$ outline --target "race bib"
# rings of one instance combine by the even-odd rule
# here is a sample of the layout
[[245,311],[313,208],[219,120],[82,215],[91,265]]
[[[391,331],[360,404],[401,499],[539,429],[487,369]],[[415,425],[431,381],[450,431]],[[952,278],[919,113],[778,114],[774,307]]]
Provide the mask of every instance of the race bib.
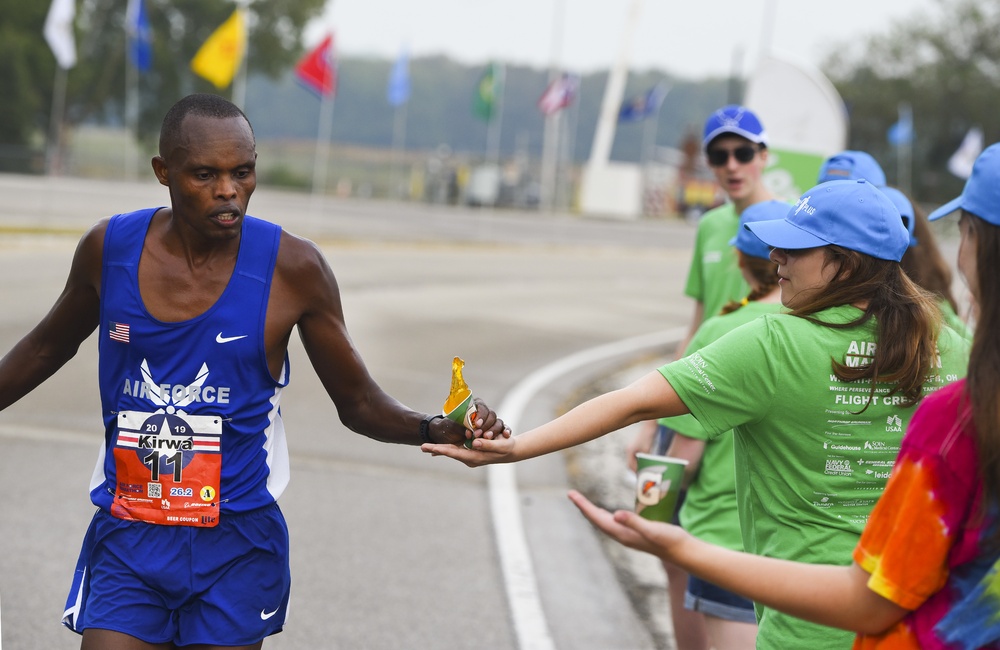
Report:
[[190,415],[179,413],[124,411],[118,414],[116,443],[113,449],[117,479],[111,511],[116,518],[157,524],[212,527],[218,524],[220,495],[222,418],[218,416]]

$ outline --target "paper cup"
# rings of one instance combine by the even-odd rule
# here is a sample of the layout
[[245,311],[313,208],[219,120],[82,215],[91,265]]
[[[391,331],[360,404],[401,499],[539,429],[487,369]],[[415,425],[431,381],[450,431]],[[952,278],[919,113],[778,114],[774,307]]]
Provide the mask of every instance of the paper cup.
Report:
[[677,458],[641,453],[636,454],[637,462],[635,512],[644,518],[669,523],[673,518],[676,505],[682,482],[684,470],[689,461]]
[[[447,418],[455,422],[463,425],[466,429],[471,430],[475,429],[472,419],[477,412],[473,403],[474,396],[471,394],[457,406],[449,412],[442,414]],[[467,439],[464,443],[466,447],[471,449],[472,439]]]

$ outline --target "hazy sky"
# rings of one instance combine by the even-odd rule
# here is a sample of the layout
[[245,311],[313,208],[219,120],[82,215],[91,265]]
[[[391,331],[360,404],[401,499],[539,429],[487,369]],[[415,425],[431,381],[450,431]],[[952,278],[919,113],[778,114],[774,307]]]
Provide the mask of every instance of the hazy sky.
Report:
[[[312,25],[306,37],[308,46],[318,41],[325,30],[334,30],[339,53],[394,58],[405,45],[413,56],[444,54],[466,63],[484,63],[491,59],[546,68],[555,60],[567,69],[582,72],[609,68],[620,55],[628,13],[634,0],[330,0],[322,20]],[[629,51],[630,69],[660,68],[688,77],[725,76],[735,67],[742,76],[749,72],[770,32],[770,48],[817,66],[835,44],[872,34],[886,33],[892,23],[916,14],[933,15],[938,10],[935,0],[838,0],[834,2],[810,0],[640,0],[639,19]],[[557,14],[562,16],[561,29],[555,28]]]

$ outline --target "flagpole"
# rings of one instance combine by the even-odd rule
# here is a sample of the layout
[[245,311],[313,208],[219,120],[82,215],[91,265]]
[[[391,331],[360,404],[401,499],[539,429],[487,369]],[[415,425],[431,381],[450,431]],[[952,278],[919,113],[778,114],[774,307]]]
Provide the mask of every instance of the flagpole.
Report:
[[908,103],[902,102],[898,108],[898,124],[909,124],[910,131],[909,135],[899,146],[897,150],[897,177],[900,189],[908,195],[911,191],[912,149],[912,108]]
[[[547,211],[553,211],[557,190],[555,186],[558,181],[557,173],[559,144],[562,122],[561,110],[557,110],[545,116],[544,121],[544,126],[540,191],[540,209]],[[549,88],[555,83],[559,76],[560,58],[563,29],[563,19],[565,0],[554,0],[551,60],[549,75]]]
[[312,193],[315,198],[325,193],[325,189],[332,123],[334,104],[334,96],[323,94],[321,100],[317,142],[315,149],[314,170],[312,185]]
[[660,94],[659,88],[663,87],[662,81],[656,88],[657,95],[656,99],[657,103],[655,112],[647,118],[644,125],[642,154],[643,158],[642,163],[644,167],[648,165],[651,159],[655,157],[651,152],[655,152],[655,147],[661,110],[666,97],[671,88],[668,86],[662,90],[662,94]]
[[[245,109],[246,89],[247,81],[248,53],[250,45],[249,33],[245,40],[242,56],[233,85],[232,100],[234,104],[242,109]],[[244,22],[246,18],[245,13],[251,0],[236,0],[237,10],[244,12]]]
[[496,106],[495,119],[490,119],[487,135],[487,161],[496,165],[499,171],[500,149],[500,136],[504,102],[505,86],[505,64],[499,62],[497,76],[499,83],[494,79],[494,88],[501,89],[496,98]]
[[62,172],[61,146],[64,116],[67,79],[67,70],[60,65],[57,65],[53,94],[49,136],[47,151],[46,169],[48,175],[58,175]]
[[[564,127],[560,142],[560,158],[557,178],[555,204],[558,209],[565,210],[572,208],[572,196],[569,191],[572,187],[570,181],[570,173],[573,169],[575,161],[575,153],[576,135],[579,118],[579,107],[580,101],[576,101],[569,108],[570,112],[566,119],[563,123]],[[577,89],[577,95],[581,97],[582,87],[582,74]]]
[[130,181],[135,181],[138,156],[137,145],[139,136],[138,129],[138,71],[134,62],[126,54],[126,95],[125,118],[126,129],[125,156],[125,178]]
[[133,0],[129,0],[126,11],[125,40],[126,45],[125,66],[125,125],[124,178],[130,181],[135,181],[138,154],[135,148],[138,141],[138,67],[139,63],[136,59],[136,40],[145,36],[139,34],[140,26],[141,5],[135,5]]
[[406,114],[407,101],[395,107],[393,135],[392,156],[392,169],[390,174],[394,186],[390,195],[397,198],[403,198],[401,173],[399,169],[402,151],[405,146]]

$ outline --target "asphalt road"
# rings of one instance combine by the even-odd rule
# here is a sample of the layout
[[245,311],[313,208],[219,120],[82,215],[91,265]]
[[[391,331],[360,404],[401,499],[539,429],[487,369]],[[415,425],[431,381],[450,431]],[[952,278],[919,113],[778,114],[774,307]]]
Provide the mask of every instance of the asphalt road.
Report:
[[[533,371],[581,350],[686,324],[692,303],[680,297],[694,229],[683,222],[602,220],[572,216],[473,210],[441,206],[318,199],[260,188],[249,211],[321,244],[339,280],[349,330],[374,377],[394,396],[416,409],[437,412],[447,394],[452,356],[466,359],[466,377],[475,393],[496,406]],[[421,455],[415,448],[379,444],[345,430],[293,336],[290,383],[282,404],[291,452],[292,481],[280,502],[291,530],[293,591],[286,631],[264,643],[270,649],[518,648],[498,556],[484,471]],[[96,340],[93,336],[58,374],[0,416],[0,490],[5,498],[0,525],[0,635],[7,650],[78,648],[79,638],[58,625],[80,543],[93,510],[86,491],[101,439],[96,378]],[[625,594],[593,531],[564,497],[569,480],[563,455],[555,455],[517,465],[518,500],[552,646],[575,650],[644,650],[654,645]],[[109,214],[167,202],[166,190],[158,185],[0,175],[0,353],[7,350],[45,314],[63,285],[77,239],[90,224]],[[517,423],[522,430],[549,418],[585,384],[608,371],[608,364],[591,364],[549,383]]]

